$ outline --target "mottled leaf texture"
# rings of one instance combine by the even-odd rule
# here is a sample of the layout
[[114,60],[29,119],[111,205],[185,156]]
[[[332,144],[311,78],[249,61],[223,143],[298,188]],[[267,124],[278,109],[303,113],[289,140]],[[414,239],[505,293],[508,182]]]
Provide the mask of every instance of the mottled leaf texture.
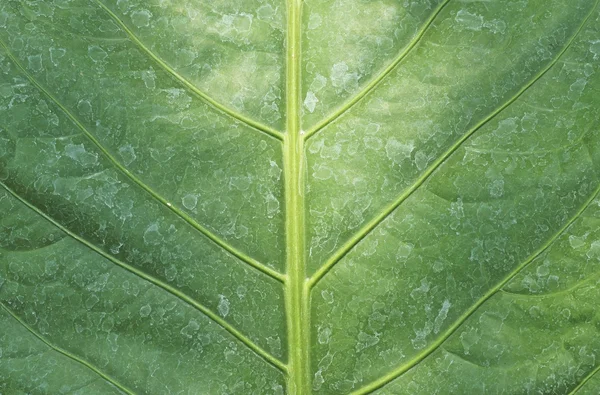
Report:
[[406,394],[600,394],[600,47],[600,0],[0,0],[0,394],[249,394],[253,395]]

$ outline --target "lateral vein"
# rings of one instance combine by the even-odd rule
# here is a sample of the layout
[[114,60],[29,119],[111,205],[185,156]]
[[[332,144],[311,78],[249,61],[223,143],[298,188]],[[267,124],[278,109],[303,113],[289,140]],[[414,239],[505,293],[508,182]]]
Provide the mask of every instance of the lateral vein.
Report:
[[261,263],[235,248],[205,227],[200,224],[180,209],[168,201],[139,179],[117,160],[87,129],[67,108],[35,79],[25,68],[9,49],[4,42],[0,40],[0,45],[11,60],[34,86],[38,89],[61,109],[64,113],[102,153],[119,171],[159,202],[210,240],[237,258],[258,270],[282,283],[285,281],[285,276]]
[[347,102],[340,108],[315,126],[305,134],[306,141],[328,125],[332,123],[349,110],[363,98],[373,90],[388,75],[405,59],[421,40],[428,29],[450,0],[445,0],[436,8],[429,18],[413,38],[409,44],[401,52],[386,68],[366,85],[360,92]]
[[209,96],[198,88],[176,71],[151,50],[145,45],[123,21],[109,8],[99,0],[92,0],[100,7],[117,23],[136,45],[148,55],[151,59],[183,85],[191,91],[191,92],[222,112],[234,118],[259,131],[277,139],[283,142],[283,134],[278,131],[249,118],[230,109]]
[[497,293],[511,280],[516,276],[532,262],[549,248],[576,220],[580,218],[585,211],[598,196],[600,192],[600,184],[591,195],[570,219],[551,237],[539,248],[535,251],[523,262],[512,271],[500,282],[493,287],[482,297],[478,300],[439,337],[428,347],[409,361],[400,366],[379,379],[352,393],[352,395],[364,395],[382,387],[414,367],[439,348],[472,314],[488,300]]
[[286,365],[256,344],[226,321],[196,300],[172,286],[133,266],[120,260],[78,235],[66,228],[55,220],[0,181],[0,185],[9,193],[18,200],[66,234],[116,265],[153,284],[198,310],[232,335],[267,362],[278,369],[284,372],[287,370]]
[[579,392],[580,389],[590,380],[600,371],[600,365],[599,365],[594,369],[586,376],[583,379],[568,395],[574,395]]
[[41,335],[19,317],[12,310],[7,307],[5,303],[0,301],[0,307],[4,310],[21,325],[27,329],[30,333],[51,349],[76,362],[82,365],[95,373],[103,379],[119,389],[120,390],[130,395],[134,395],[134,392],[130,390],[122,384],[90,363],[64,349],[53,344]]
[[596,8],[600,0],[597,0],[596,4],[567,43],[551,62],[513,96],[470,130],[458,139],[447,151],[428,167],[420,177],[394,201],[389,205],[379,214],[365,225],[336,252],[312,277],[309,281],[311,289],[345,256],[362,240],[368,235],[380,224],[386,219],[407,199],[424,184],[437,169],[475,133],[501,113],[516,101],[537,82],[552,69],[571,46]]

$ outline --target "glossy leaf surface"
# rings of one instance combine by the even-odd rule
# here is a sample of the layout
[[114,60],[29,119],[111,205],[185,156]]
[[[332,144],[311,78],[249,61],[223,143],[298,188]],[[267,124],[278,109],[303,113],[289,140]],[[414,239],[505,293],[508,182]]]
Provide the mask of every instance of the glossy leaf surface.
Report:
[[0,8],[0,393],[13,394],[450,394],[597,394],[600,390],[600,197],[600,10],[597,0],[406,0],[214,0],[2,0]]

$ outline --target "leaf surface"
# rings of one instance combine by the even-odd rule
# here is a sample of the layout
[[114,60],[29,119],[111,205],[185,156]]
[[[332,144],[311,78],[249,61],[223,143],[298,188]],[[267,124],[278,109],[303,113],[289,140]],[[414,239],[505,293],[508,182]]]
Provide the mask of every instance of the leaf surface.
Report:
[[0,393],[155,394],[380,394],[597,393],[600,386],[600,318],[596,307],[600,299],[600,14],[597,0],[462,1],[254,0],[150,0],[5,0],[0,8]]

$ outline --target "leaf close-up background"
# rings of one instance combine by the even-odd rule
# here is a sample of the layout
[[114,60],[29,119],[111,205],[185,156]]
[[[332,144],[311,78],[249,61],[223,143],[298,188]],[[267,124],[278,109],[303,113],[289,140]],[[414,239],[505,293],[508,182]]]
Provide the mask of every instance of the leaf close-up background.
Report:
[[600,107],[600,0],[61,0],[0,0],[0,394],[272,394],[276,395],[363,394],[592,394],[600,394]]

